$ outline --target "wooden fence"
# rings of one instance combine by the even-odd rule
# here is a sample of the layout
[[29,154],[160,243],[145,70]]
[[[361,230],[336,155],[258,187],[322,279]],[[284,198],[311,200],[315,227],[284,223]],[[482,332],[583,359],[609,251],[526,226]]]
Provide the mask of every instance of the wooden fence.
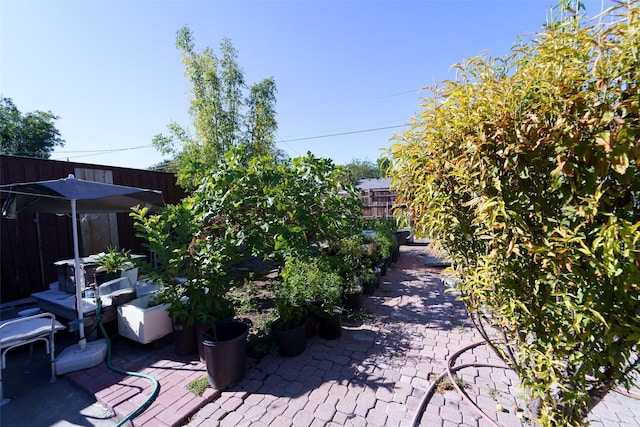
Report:
[[[71,223],[69,216],[42,213],[18,215],[16,220],[0,218],[0,301],[5,302],[27,297],[32,293],[47,289],[50,283],[57,281],[57,268],[52,264],[57,260],[73,258],[73,247]],[[186,195],[177,185],[173,174],[151,171],[11,156],[0,155],[0,185],[16,183],[58,179],[73,174],[78,178],[162,191],[165,203],[170,204],[176,203]],[[132,219],[125,213],[114,214],[84,215],[80,217],[79,228],[81,257],[106,250],[108,246],[130,249],[134,253],[146,254],[139,239],[135,237]],[[8,194],[0,191],[0,203],[4,204]]]
[[365,191],[361,198],[364,201],[365,207],[363,211],[363,216],[367,218],[385,218],[393,216],[393,212],[392,209],[396,201],[396,193],[384,188],[380,189],[370,189]]

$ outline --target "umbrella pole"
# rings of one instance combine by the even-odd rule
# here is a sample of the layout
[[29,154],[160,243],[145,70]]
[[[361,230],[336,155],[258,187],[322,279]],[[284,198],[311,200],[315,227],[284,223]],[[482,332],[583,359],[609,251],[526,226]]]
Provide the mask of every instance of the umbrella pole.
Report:
[[78,322],[78,327],[80,339],[78,344],[72,345],[64,349],[56,359],[56,374],[61,375],[70,372],[93,367],[101,363],[105,358],[107,351],[107,344],[105,339],[98,340],[87,343],[84,333],[83,310],[82,291],[84,287],[84,273],[81,268],[79,252],[76,200],[71,198],[72,229],[73,233],[74,255],[74,270],[76,294],[76,302]]
[[82,294],[82,290],[84,287],[84,275],[81,270],[80,258],[79,253],[78,235],[76,201],[75,199],[71,199],[72,230],[73,234],[74,258],[74,272],[75,280],[76,304],[78,319],[78,327],[80,340],[79,345],[81,350],[85,350],[86,346],[86,339],[84,333],[83,309]]

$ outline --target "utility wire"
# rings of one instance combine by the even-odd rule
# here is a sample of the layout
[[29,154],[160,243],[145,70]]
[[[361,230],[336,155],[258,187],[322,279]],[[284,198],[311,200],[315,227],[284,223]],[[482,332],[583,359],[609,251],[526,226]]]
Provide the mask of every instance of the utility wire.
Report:
[[308,140],[326,138],[339,136],[362,133],[391,129],[405,127],[409,125],[404,124],[402,125],[397,125],[384,127],[364,129],[330,134],[326,134],[314,136],[297,138],[290,139],[277,141],[278,142],[284,142],[284,143]]
[[[63,151],[57,151],[56,154],[64,154],[85,153],[92,153],[88,155],[105,154],[123,151],[127,151],[132,150],[150,148],[154,146],[152,144],[143,145],[139,146],[124,148],[113,149],[95,150],[85,150]],[[80,155],[75,157],[81,157]]]
[[[276,140],[277,143],[284,143],[292,149],[294,149],[287,143],[300,141],[327,138],[355,134],[371,132],[383,130],[400,128],[408,126],[406,123],[402,125],[397,125],[382,127],[362,129],[358,130],[327,134],[318,135],[306,137]],[[81,155],[72,156],[72,158],[88,157],[97,155],[114,153],[118,152],[150,148],[154,146],[151,144],[125,148],[102,150],[85,150],[63,151],[57,151],[53,154],[63,154],[86,153]]]

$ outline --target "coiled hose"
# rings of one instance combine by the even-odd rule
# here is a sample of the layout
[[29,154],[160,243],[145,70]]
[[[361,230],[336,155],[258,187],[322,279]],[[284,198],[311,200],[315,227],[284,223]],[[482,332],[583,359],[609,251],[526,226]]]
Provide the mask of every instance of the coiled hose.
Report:
[[484,367],[508,369],[508,367],[498,365],[479,363],[470,363],[456,366],[452,366],[454,361],[463,353],[481,345],[488,344],[484,341],[479,341],[464,347],[447,358],[446,369],[433,382],[424,395],[417,409],[411,422],[411,427],[417,427],[421,425],[421,419],[431,398],[433,397],[438,384],[444,377],[449,376],[452,385],[467,404],[486,421],[493,427],[500,427],[488,416],[472,401],[468,397],[459,387],[456,383],[453,373],[459,370],[470,367]]
[[[438,384],[444,377],[448,376],[452,385],[465,403],[466,403],[492,427],[500,427],[497,423],[479,408],[457,384],[453,374],[459,370],[471,367],[477,367],[507,369],[512,369],[507,366],[481,363],[469,363],[453,366],[456,359],[463,353],[479,346],[489,344],[485,341],[480,341],[466,346],[455,352],[447,358],[445,371],[436,378],[427,390],[422,398],[411,422],[411,427],[419,427],[421,424],[421,419],[431,398],[433,397]],[[634,399],[640,399],[640,395],[629,391],[618,388],[613,390],[618,393]]]
[[131,412],[118,423],[116,427],[121,427],[128,421],[136,417],[145,411],[155,399],[159,393],[160,387],[158,380],[148,375],[137,372],[127,371],[114,366],[111,363],[111,342],[102,322],[100,314],[101,306],[99,295],[96,299],[96,316],[98,320],[99,327],[106,341],[107,347],[107,356],[106,360],[108,368],[113,371],[120,374],[140,377],[149,380],[153,385],[153,389],[151,393],[144,402]]

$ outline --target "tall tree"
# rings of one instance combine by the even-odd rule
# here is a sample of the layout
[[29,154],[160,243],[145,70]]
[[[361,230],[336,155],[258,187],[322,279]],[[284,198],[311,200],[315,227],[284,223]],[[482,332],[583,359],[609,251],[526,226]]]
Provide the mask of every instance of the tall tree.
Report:
[[207,47],[201,52],[196,50],[191,30],[186,25],[177,32],[176,46],[181,52],[186,75],[191,85],[191,98],[189,112],[193,122],[194,133],[175,122],[169,123],[169,135],[155,135],[153,143],[162,153],[174,153],[179,168],[178,177],[179,184],[186,188],[195,188],[199,183],[208,169],[222,160],[223,156],[230,148],[242,145],[246,147],[247,155],[252,157],[273,153],[275,149],[274,133],[277,128],[275,107],[276,99],[276,86],[273,78],[266,78],[248,88],[237,60],[238,54],[229,39],[224,39],[220,45],[221,58],[217,57],[211,48]]
[[64,146],[65,141],[60,138],[60,134],[53,122],[59,118],[50,112],[35,111],[23,115],[18,109],[10,98],[0,96],[0,150],[1,154],[7,154],[41,158],[49,158],[51,153],[56,146]]

